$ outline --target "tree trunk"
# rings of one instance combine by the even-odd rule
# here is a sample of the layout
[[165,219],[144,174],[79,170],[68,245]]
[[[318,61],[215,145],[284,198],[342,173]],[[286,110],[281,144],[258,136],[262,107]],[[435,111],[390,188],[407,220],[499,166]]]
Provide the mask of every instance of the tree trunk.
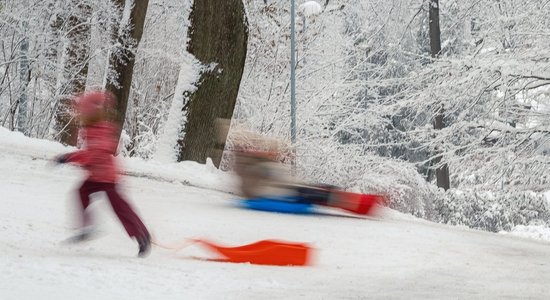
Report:
[[[198,89],[189,95],[187,115],[187,122],[183,130],[183,138],[178,141],[181,146],[178,160],[190,160],[205,163],[207,158],[211,157],[214,164],[218,167],[221,161],[223,145],[216,145],[216,141],[221,137],[216,138],[215,123],[218,118],[231,119],[235,105],[246,58],[248,35],[248,29],[244,6],[242,0],[202,0],[194,2],[190,16],[191,24],[189,30],[189,42],[187,50],[206,66],[202,73],[198,82]],[[220,138],[225,141],[226,135]]]
[[[448,190],[450,187],[449,169],[446,163],[436,169],[436,176],[437,186],[444,189],[444,190]],[[443,108],[441,108],[439,112],[435,117],[434,124],[434,129],[438,129],[438,130],[442,129],[446,126],[443,121]],[[441,155],[434,160],[434,164],[439,164],[441,160]]]
[[429,32],[430,40],[431,56],[434,58],[438,57],[441,51],[441,40],[439,16],[439,5],[438,0],[430,0],[429,13]]
[[[109,60],[110,74],[114,74],[116,78],[107,81],[106,88],[116,96],[117,103],[115,120],[118,124],[121,131],[125,120],[132,80],[135,58],[135,52],[142,37],[147,9],[149,0],[134,0],[131,9],[128,21],[130,25],[129,30],[125,33],[132,39],[134,43],[130,44],[123,37],[121,30],[124,30],[125,26],[120,25],[120,28],[116,28],[116,39],[119,45],[116,49],[112,51]],[[120,7],[124,8],[126,0],[115,0]],[[117,134],[120,136],[120,132]]]
[[[29,62],[28,58],[29,44],[28,38],[29,37],[25,36],[22,41],[20,47],[20,51],[21,57],[19,74],[21,83],[18,105],[17,130],[27,135],[28,133],[28,126],[27,117],[28,113],[27,92],[28,85],[30,81],[29,74]],[[27,22],[23,22],[23,26],[25,30],[25,35],[27,35]]]
[[74,14],[69,16],[67,20],[67,28],[71,31],[67,32],[68,44],[66,51],[67,58],[66,63],[64,68],[65,72],[64,76],[65,82],[61,92],[61,98],[56,111],[56,124],[59,134],[58,138],[61,143],[74,146],[77,144],[78,136],[78,122],[74,119],[73,114],[72,96],[85,91],[88,71],[89,45],[91,29],[88,20],[91,16],[92,12],[92,8],[86,4],[79,4]]
[[[429,11],[429,25],[430,45],[432,58],[438,58],[441,51],[441,43],[439,17],[439,5],[438,0],[430,0]],[[447,191],[450,187],[449,170],[447,164],[444,164],[436,169],[436,174],[437,186]],[[439,130],[445,128],[444,119],[444,108],[440,106],[434,118],[434,129]],[[433,161],[437,166],[441,160],[441,156],[439,156]]]

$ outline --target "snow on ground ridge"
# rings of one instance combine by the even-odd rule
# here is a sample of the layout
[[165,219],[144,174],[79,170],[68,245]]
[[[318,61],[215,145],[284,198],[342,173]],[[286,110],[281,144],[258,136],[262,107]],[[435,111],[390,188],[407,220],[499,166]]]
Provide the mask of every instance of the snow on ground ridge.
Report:
[[[229,173],[221,171],[214,167],[211,161],[204,164],[191,161],[165,163],[157,161],[146,161],[142,159],[133,157],[122,157],[119,161],[122,166],[122,172],[128,175],[142,177],[148,177],[154,179],[166,181],[174,181],[198,187],[232,193],[235,192],[234,188],[235,184],[233,176]],[[62,145],[57,142],[41,139],[29,138],[18,132],[13,132],[3,127],[0,127],[0,148],[10,152],[28,156],[34,159],[51,160],[56,156],[65,153],[78,150],[76,148]]]

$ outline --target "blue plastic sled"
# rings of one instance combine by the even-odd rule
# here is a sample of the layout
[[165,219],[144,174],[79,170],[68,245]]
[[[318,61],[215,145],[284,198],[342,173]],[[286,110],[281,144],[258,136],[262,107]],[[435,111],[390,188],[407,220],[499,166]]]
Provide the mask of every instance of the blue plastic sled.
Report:
[[256,198],[254,199],[247,199],[239,201],[239,206],[248,209],[264,211],[285,213],[296,214],[310,214],[314,213],[314,205],[310,203],[298,202],[297,199],[288,198],[284,199],[257,198]]

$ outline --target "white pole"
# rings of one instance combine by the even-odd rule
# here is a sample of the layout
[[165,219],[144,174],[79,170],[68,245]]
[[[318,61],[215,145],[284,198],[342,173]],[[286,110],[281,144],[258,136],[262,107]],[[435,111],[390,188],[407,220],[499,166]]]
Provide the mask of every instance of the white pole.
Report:
[[291,0],[291,79],[290,77],[291,83],[291,141],[294,146],[296,139],[296,108],[295,85],[295,59],[296,61],[295,54],[295,0]]

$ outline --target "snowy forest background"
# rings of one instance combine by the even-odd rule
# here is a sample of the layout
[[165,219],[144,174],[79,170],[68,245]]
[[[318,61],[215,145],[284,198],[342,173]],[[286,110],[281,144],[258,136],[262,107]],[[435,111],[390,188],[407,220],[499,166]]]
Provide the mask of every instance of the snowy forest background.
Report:
[[[550,222],[550,204],[545,200],[544,192],[550,190],[550,56],[550,0],[439,0],[441,51],[434,57],[430,47],[430,0],[320,0],[315,3],[297,0],[297,127],[296,162],[298,173],[309,181],[338,185],[350,190],[389,194],[392,208],[434,221],[494,231],[509,230],[518,224],[548,226]],[[135,55],[123,134],[122,155],[158,160],[176,146],[180,127],[185,125],[186,93],[196,89],[198,74],[212,69],[211,61],[199,63],[186,49],[192,0],[149,0],[141,38],[137,47],[130,18],[133,5],[144,4],[139,0],[5,0],[0,2],[0,119],[2,126],[38,138],[63,141],[65,116],[60,110],[75,92],[115,84],[122,78],[108,67]],[[248,30],[246,61],[231,126],[245,126],[259,133],[286,139],[290,134],[290,8],[288,0],[244,0]],[[451,188],[446,191],[436,186],[436,168],[448,167]],[[231,133],[225,150],[231,147]],[[222,168],[227,168],[227,161],[222,161]]]

